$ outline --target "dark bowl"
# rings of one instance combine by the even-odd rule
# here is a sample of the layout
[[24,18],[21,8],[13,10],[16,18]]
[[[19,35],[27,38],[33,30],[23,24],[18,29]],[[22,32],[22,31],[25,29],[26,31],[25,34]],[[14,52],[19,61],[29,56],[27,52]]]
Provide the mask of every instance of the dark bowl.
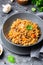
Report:
[[[42,41],[43,37],[43,22],[40,17],[37,16],[31,13],[17,13],[15,14],[14,14],[4,21],[3,27],[1,33],[1,38],[3,42],[3,43],[7,48],[8,49],[13,52],[17,54],[24,55],[28,55],[32,46],[34,46],[38,44]],[[7,31],[8,32],[13,21],[17,19],[18,18],[25,19],[29,20],[27,19],[31,20],[39,25],[41,31],[41,35],[37,43],[33,45],[29,46],[22,46],[15,44],[14,44],[7,39],[6,36]]]

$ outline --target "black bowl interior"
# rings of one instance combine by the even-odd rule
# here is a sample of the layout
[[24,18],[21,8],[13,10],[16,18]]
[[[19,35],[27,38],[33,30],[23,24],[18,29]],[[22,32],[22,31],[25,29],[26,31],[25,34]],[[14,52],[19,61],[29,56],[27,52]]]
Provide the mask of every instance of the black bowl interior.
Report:
[[[31,20],[39,25],[41,32],[41,36],[38,41],[37,43],[38,43],[42,40],[43,36],[43,21],[37,16],[33,14],[29,13],[19,13],[15,14],[11,16],[4,22],[3,27],[3,33],[5,37],[7,36],[5,36],[7,32],[8,32],[13,21],[17,19],[17,18],[24,19]],[[8,41],[7,38],[6,40]],[[10,41],[9,40],[9,42],[10,42]],[[11,43],[12,43],[12,42],[11,41]]]

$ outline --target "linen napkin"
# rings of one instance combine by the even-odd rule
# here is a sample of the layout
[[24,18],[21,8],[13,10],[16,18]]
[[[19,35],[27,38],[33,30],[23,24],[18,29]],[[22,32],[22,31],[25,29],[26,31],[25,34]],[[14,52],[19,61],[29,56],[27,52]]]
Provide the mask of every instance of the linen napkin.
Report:
[[37,45],[39,46],[34,46],[31,51],[30,55],[31,57],[35,57],[38,58],[43,57],[43,48],[42,44],[43,46],[43,41],[42,41]]
[[[42,45],[37,46],[36,48],[34,47],[31,51],[30,56],[33,57],[39,58],[43,58],[43,39],[40,43],[41,45],[42,43]],[[41,18],[43,19],[43,11],[42,13],[38,13],[35,15],[37,15]]]

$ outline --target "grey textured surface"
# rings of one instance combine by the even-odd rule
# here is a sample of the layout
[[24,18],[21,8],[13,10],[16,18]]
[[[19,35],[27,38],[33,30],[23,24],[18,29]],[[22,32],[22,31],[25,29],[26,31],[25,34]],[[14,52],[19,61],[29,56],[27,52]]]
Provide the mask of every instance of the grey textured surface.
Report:
[[[3,46],[4,48],[4,53],[2,58],[0,58],[0,65],[43,65],[43,61],[42,60],[30,58],[29,56],[21,56],[14,54],[10,52]],[[20,11],[26,11],[28,7],[28,11],[31,12],[31,10],[30,10],[32,6],[28,5],[30,6],[22,6],[16,3],[15,2],[11,3],[12,7],[12,11],[8,14],[4,14],[2,11],[2,4],[10,3],[10,0],[0,0],[0,34],[1,32],[2,24],[4,23],[3,20],[12,14],[15,13],[15,10]],[[16,63],[14,64],[12,64],[7,61],[7,56],[9,55],[13,55],[15,57],[16,61]],[[1,33],[0,36],[0,42],[2,45],[1,37]],[[3,63],[6,62],[6,64]]]

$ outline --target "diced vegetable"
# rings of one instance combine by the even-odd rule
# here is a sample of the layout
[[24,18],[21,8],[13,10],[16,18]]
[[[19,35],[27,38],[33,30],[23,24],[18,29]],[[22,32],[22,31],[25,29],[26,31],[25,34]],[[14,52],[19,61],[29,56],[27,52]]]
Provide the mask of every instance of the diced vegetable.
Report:
[[31,34],[31,37],[34,38],[37,36],[35,34]]
[[28,30],[32,30],[34,28],[30,25],[27,25],[26,28]]
[[15,58],[11,55],[10,56],[9,54],[7,58],[10,63],[15,63],[16,62]]

